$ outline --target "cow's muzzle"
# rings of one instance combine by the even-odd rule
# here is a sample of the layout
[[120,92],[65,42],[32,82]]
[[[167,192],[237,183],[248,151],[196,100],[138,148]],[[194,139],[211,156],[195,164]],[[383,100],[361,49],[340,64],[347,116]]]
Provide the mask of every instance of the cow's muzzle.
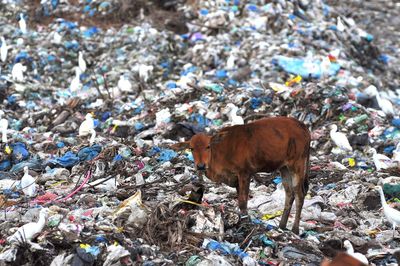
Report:
[[197,165],[197,170],[203,171],[206,170],[206,165],[204,163],[200,163],[198,164]]

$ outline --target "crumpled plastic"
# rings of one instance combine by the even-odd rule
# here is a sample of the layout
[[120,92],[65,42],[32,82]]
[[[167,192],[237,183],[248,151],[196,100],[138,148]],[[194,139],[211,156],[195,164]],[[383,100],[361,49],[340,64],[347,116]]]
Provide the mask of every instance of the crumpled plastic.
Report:
[[100,145],[96,144],[93,145],[89,147],[86,147],[80,150],[77,155],[79,157],[80,161],[89,161],[96,157],[100,152],[101,152],[102,148]]
[[[298,58],[292,58],[284,56],[279,56],[275,58],[277,61],[276,63],[285,71],[292,74],[299,75],[304,78],[320,78],[324,74],[321,65],[321,61],[317,60],[308,62],[304,59]],[[330,63],[327,71],[327,75],[331,76],[336,75],[340,68],[340,65],[336,63]]]
[[12,149],[12,159],[14,163],[18,163],[29,158],[29,152],[25,144],[21,142],[15,142],[17,143],[13,143],[10,145]]
[[115,261],[127,256],[130,256],[130,252],[120,245],[111,245],[107,247],[107,250],[108,254],[106,259],[103,265],[105,266],[109,266],[113,264]]
[[70,151],[68,151],[61,157],[49,160],[48,163],[60,167],[68,168],[73,166],[79,163],[80,162],[80,158],[77,155]]

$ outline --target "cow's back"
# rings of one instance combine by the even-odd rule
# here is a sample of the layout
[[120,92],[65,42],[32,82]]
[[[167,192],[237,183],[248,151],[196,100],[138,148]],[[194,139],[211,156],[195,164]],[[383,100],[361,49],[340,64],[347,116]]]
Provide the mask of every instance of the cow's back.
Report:
[[212,145],[212,157],[209,163],[214,163],[213,168],[220,173],[237,172],[251,173],[264,171],[269,172],[278,169],[284,164],[303,157],[308,156],[310,140],[310,135],[308,130],[304,124],[292,118],[284,117],[271,117],[262,119],[246,125],[238,125],[222,129],[219,134],[223,135],[222,139]]

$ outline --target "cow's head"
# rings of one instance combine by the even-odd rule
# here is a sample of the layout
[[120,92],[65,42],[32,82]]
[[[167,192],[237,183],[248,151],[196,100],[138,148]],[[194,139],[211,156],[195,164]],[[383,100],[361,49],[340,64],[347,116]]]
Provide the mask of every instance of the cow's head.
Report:
[[209,167],[208,166],[210,155],[210,143],[211,137],[203,133],[201,133],[193,136],[189,141],[177,143],[177,144],[172,145],[172,148],[176,150],[189,149],[187,148],[191,149],[197,170],[205,170]]

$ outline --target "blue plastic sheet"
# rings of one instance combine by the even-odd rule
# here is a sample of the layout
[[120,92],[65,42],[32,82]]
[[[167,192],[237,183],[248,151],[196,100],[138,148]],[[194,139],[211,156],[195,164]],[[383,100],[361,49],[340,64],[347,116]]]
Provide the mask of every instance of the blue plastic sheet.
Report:
[[118,154],[114,157],[113,161],[122,161],[123,159],[123,157],[119,154]]
[[278,184],[282,182],[282,177],[281,176],[277,176],[274,180],[273,178],[273,182],[276,184]]
[[134,127],[136,131],[140,131],[144,129],[144,124],[140,122],[136,122],[134,125]]
[[63,168],[71,167],[79,163],[79,157],[77,157],[73,152],[69,151],[68,151],[61,157],[50,160],[49,161],[49,162],[58,166],[65,167]]
[[251,107],[252,109],[256,109],[260,107],[261,107],[262,103],[262,100],[258,98],[252,98],[251,101]]
[[177,153],[174,151],[170,149],[165,149],[161,151],[159,157],[158,156],[158,161],[164,162],[169,161],[177,156]]
[[223,79],[228,77],[228,75],[227,71],[222,69],[223,70],[217,70],[215,76],[219,79]]
[[4,171],[0,171],[0,180],[5,179],[15,179],[16,177],[15,175],[7,171],[8,172]]
[[29,153],[27,149],[25,144],[21,142],[17,142],[10,145],[12,150],[12,160],[14,163],[18,163],[29,158]]
[[191,152],[186,154],[186,158],[191,161],[194,162],[194,158],[192,153]]
[[394,150],[395,150],[396,147],[393,145],[385,147],[383,151],[384,151],[385,155],[386,154],[392,155]]
[[54,11],[56,9],[59,3],[59,0],[51,0],[51,4]]
[[62,148],[65,147],[65,143],[63,142],[57,142],[56,144],[58,148]]
[[31,61],[33,60],[26,51],[22,51],[18,53],[15,57],[14,62],[16,63],[20,62],[24,60]]
[[224,242],[226,243],[221,243],[214,240],[210,240],[206,247],[211,250],[215,250],[219,251],[223,254],[226,255],[230,254],[231,255],[236,255],[240,257],[241,258],[247,257],[249,255],[243,251],[238,245],[235,245],[230,243]]
[[110,118],[112,114],[110,113],[112,112],[106,111],[108,112],[104,112],[101,116],[101,122],[105,122],[108,118]]
[[395,126],[395,127],[400,129],[400,118],[396,118],[392,120],[392,125]]
[[83,32],[83,36],[87,38],[91,38],[92,37],[98,33],[99,33],[99,29],[96,27],[91,27]]
[[5,171],[10,169],[11,167],[11,161],[6,159],[6,160],[1,161],[0,164],[0,171]]
[[[285,71],[289,73],[302,76],[304,78],[310,78],[308,77],[316,78],[320,78],[322,74],[321,64],[321,60],[315,60],[311,62],[307,62],[302,58],[292,58],[283,56],[279,56],[274,59],[274,63],[278,65]],[[336,63],[331,63],[329,68],[328,75],[331,76],[336,75],[340,69],[340,65]]]
[[20,197],[20,193],[18,192],[14,192],[13,190],[9,189],[5,189],[1,192],[9,198],[15,199]]
[[204,127],[211,124],[212,121],[204,116],[198,113],[194,113],[190,115],[189,121],[194,122],[196,122],[199,126]]
[[10,172],[15,173],[22,171],[25,166],[28,166],[28,168],[36,171],[40,171],[43,169],[42,164],[43,166],[42,161],[36,158],[32,158],[34,159],[27,160],[14,165],[13,166],[10,171]]
[[161,151],[161,149],[159,147],[155,146],[151,148],[147,153],[147,155],[151,157],[152,156],[153,156]]
[[100,153],[102,149],[100,145],[96,144],[95,144],[90,147],[86,147],[82,149],[78,152],[78,156],[81,161],[87,161],[91,160],[96,157]]
[[96,237],[95,242],[98,243],[109,243],[109,242],[105,236],[101,235],[97,236]]
[[100,254],[100,248],[97,246],[90,246],[90,247],[85,249],[87,253],[89,253],[96,257],[97,256]]
[[259,238],[265,246],[268,246],[274,248],[276,247],[276,243],[268,238],[266,235],[261,235]]

